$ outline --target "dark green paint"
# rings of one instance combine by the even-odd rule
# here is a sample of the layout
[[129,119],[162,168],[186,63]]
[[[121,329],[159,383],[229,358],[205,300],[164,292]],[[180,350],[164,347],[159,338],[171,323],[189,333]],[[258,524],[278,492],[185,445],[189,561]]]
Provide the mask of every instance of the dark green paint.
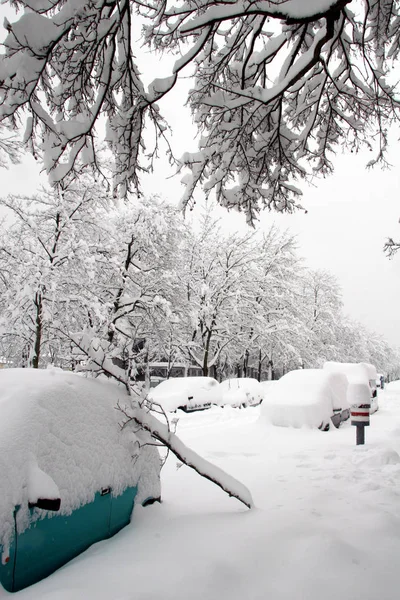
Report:
[[111,491],[104,493],[97,493],[93,502],[87,504],[74,511],[70,516],[64,516],[48,512],[44,518],[35,522],[27,529],[14,537],[10,550],[10,557],[8,563],[0,565],[0,580],[5,589],[13,592],[18,591],[43,579],[96,542],[111,537],[130,522],[134,501],[137,491],[136,486],[126,489],[119,497],[113,497]]

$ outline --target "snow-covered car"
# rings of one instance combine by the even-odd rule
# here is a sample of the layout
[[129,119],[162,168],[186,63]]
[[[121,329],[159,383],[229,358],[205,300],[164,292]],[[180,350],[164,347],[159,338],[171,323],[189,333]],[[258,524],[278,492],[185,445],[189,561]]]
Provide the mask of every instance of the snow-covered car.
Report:
[[219,404],[220,394],[219,383],[213,377],[179,377],[169,379],[161,382],[157,387],[150,389],[147,397],[149,401],[158,404],[167,412],[173,412],[179,409],[189,412],[197,410],[202,410],[210,408],[212,404]]
[[369,384],[371,391],[371,397],[376,399],[377,395],[377,385],[376,381],[378,376],[375,366],[369,363],[362,363],[360,364],[364,365],[368,373],[368,378]]
[[58,369],[0,369],[0,479],[1,483],[0,506],[0,583],[9,591],[18,591],[44,578],[96,542],[110,537],[130,522],[134,505],[145,504],[160,498],[160,457],[155,446],[141,445],[132,428],[126,427],[121,430],[122,415],[116,408],[118,401],[122,406],[130,401],[124,387],[105,381],[81,376]]
[[283,376],[265,397],[261,409],[261,415],[274,425],[286,427],[300,428],[305,426],[328,430],[332,422],[337,428],[342,421],[347,419],[350,413],[347,398],[347,378],[343,375],[330,373],[321,369],[302,369],[292,371]]
[[223,406],[228,405],[236,408],[241,407],[255,406],[261,403],[263,399],[263,388],[258,380],[251,378],[231,378],[220,382],[220,391],[221,397],[220,404]]
[[375,367],[373,365],[366,363],[344,363],[329,361],[324,364],[324,369],[332,373],[343,373],[347,377],[349,385],[347,395],[350,406],[357,405],[358,400],[357,398],[362,385],[367,386],[369,390],[370,400],[370,412],[371,414],[377,411],[379,407],[378,402],[376,386],[376,378],[377,376]]

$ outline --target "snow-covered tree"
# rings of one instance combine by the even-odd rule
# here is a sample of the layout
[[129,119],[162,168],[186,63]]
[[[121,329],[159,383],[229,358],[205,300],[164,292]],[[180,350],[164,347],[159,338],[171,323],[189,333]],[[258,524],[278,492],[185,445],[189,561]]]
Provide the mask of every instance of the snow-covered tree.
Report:
[[0,299],[2,309],[0,317],[2,342],[7,348],[7,355],[12,356],[17,364],[21,363],[38,368],[45,349],[46,362],[54,362],[55,358],[62,360],[63,343],[58,333],[58,329],[69,330],[74,329],[87,319],[88,309],[85,303],[87,296],[86,290],[93,275],[93,255],[96,251],[102,219],[98,213],[104,214],[104,205],[107,201],[107,193],[101,185],[97,185],[91,178],[82,178],[78,181],[71,181],[57,191],[43,189],[33,197],[9,196],[0,200],[1,206],[8,210],[9,217],[0,230],[0,264],[2,289]]
[[309,333],[308,343],[304,350],[304,365],[316,364],[320,365],[327,360],[332,360],[336,355],[335,349],[338,341],[337,339],[336,326],[342,319],[342,310],[341,289],[335,277],[325,270],[308,270],[305,276],[303,285],[305,317]]
[[295,249],[295,240],[286,232],[282,233],[273,225],[266,234],[254,236],[252,240],[252,261],[247,273],[247,285],[238,308],[237,328],[240,333],[233,354],[232,349],[228,349],[231,368],[239,374],[246,376],[256,369],[258,379],[263,371],[269,370],[271,377],[273,367],[272,350],[276,336],[282,341],[285,331],[293,328],[293,321],[295,313],[294,289],[298,281],[301,269]]
[[198,232],[192,228],[186,237],[186,245],[183,249],[186,260],[181,276],[185,299],[183,310],[184,330],[186,334],[185,346],[191,361],[201,367],[204,375],[209,375],[211,367],[215,367],[224,348],[238,338],[240,326],[238,324],[240,308],[244,304],[249,286],[251,266],[255,259],[253,239],[255,233],[224,235],[219,224],[208,210],[202,217]]
[[92,333],[106,351],[108,355],[120,360],[132,376],[137,375],[138,368],[142,369],[155,354],[160,344],[160,330],[165,331],[161,324],[162,320],[173,323],[171,304],[176,295],[177,280],[174,269],[175,257],[179,245],[181,226],[181,218],[176,209],[154,197],[139,202],[131,201],[117,207],[109,212],[108,238],[98,250],[98,276],[92,292],[99,307],[100,318],[92,326]]
[[[221,205],[242,207],[250,223],[261,206],[290,211],[297,207],[300,191],[294,182],[311,174],[325,175],[332,171],[332,154],[339,145],[354,151],[363,145],[375,150],[370,164],[385,161],[388,128],[399,115],[399,101],[390,77],[391,64],[398,59],[400,44],[400,5],[392,0],[371,0],[361,3],[356,0],[270,0],[233,2],[229,0],[186,0],[176,4],[154,0],[85,0],[78,3],[74,0],[8,0],[22,12],[14,23],[4,22],[7,33],[0,68],[0,115],[17,126],[19,114],[30,113],[24,139],[35,155],[43,155],[44,164],[53,181],[58,182],[85,163],[97,167],[95,141],[99,119],[106,117],[106,137],[115,156],[115,184],[122,195],[138,183],[143,161],[153,159],[160,139],[166,137],[166,126],[157,104],[173,87],[185,66],[195,78],[188,100],[201,133],[198,152],[184,155],[179,164],[188,168],[183,206],[191,201],[195,188],[200,184],[207,193],[214,189]],[[139,23],[145,23],[140,42],[161,53],[168,51],[178,56],[171,71],[145,88],[136,62]],[[143,147],[143,129],[151,123],[154,129],[156,143],[153,149]]]

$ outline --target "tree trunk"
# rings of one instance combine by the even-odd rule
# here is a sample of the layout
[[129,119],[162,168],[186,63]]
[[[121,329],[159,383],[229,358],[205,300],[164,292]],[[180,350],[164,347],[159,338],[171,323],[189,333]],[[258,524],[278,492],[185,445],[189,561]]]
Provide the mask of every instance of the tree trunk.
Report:
[[204,354],[202,370],[203,370],[203,376],[208,376],[209,372],[208,361],[208,351],[206,350]]
[[249,350],[247,349],[245,350],[243,361],[243,376],[246,377],[248,376],[249,355]]
[[274,375],[273,362],[271,358],[268,363],[268,380],[272,380],[274,379]]
[[34,345],[34,353],[32,359],[32,367],[38,369],[39,367],[40,356],[41,348],[41,343],[43,327],[43,313],[42,296],[41,292],[36,292],[34,303],[36,307],[35,332]]
[[258,361],[258,371],[257,378],[259,382],[261,381],[262,365],[262,353],[260,348],[259,352]]

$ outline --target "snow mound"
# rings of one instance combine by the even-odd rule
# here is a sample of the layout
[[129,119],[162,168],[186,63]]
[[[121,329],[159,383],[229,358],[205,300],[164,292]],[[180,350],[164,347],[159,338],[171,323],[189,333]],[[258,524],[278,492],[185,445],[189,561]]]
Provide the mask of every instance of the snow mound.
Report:
[[366,454],[356,458],[355,462],[359,465],[369,468],[377,468],[379,469],[388,465],[396,465],[400,464],[400,456],[397,451],[391,448],[378,448],[376,449],[369,449]]
[[[334,405],[340,404],[340,396],[346,388],[345,383],[342,378],[320,369],[293,370],[283,376],[264,399],[261,409],[262,418],[277,426],[298,428],[305,427],[313,428],[327,425],[332,417]],[[342,401],[346,401],[343,396]]]
[[[138,485],[137,502],[141,502],[149,496],[160,497],[160,460],[156,448],[148,446],[140,448],[136,435],[128,428],[120,430],[121,413],[116,408],[118,401],[122,405],[130,403],[124,387],[102,380],[94,380],[56,369],[39,370],[31,369],[10,369],[0,371],[0,479],[2,483],[2,492],[0,496],[0,544],[6,547],[14,532],[13,511],[16,505],[20,505],[19,515],[21,531],[29,525],[28,502],[40,497],[61,498],[61,507],[59,513],[67,515],[80,506],[93,500],[97,491],[111,486],[113,495],[118,496],[129,486]],[[45,513],[36,508],[36,518],[40,518]]]

